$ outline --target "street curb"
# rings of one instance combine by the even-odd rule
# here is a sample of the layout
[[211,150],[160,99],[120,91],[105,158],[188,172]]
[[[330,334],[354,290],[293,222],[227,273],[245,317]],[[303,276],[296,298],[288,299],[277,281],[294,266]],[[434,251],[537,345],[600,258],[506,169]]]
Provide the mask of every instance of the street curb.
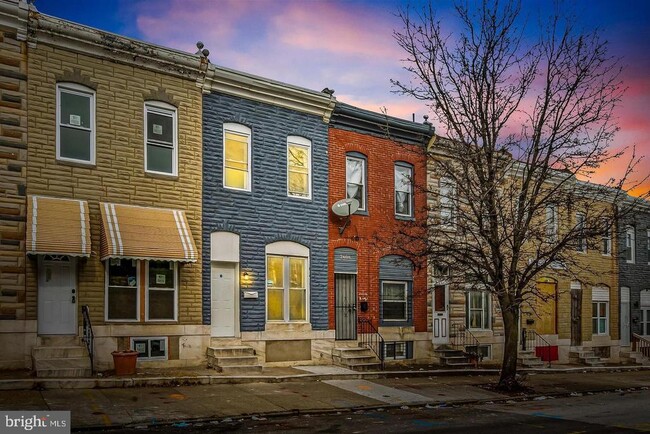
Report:
[[[183,386],[225,384],[272,383],[359,379],[369,379],[411,377],[470,376],[494,376],[500,373],[500,369],[441,369],[439,370],[405,371],[381,371],[355,372],[347,374],[317,374],[311,373],[277,376],[216,376],[206,375],[182,377],[150,377],[140,378],[136,377],[116,378],[52,378],[16,379],[0,380],[0,390],[18,390],[93,389]],[[524,374],[543,374],[603,372],[616,372],[646,370],[650,370],[650,366],[641,366],[576,367],[572,368],[537,368],[519,369],[518,372]]]

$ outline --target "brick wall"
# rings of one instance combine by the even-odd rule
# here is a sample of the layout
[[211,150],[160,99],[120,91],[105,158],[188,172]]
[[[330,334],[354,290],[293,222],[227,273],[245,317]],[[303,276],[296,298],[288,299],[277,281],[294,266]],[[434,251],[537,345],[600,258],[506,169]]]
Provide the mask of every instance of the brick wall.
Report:
[[0,320],[22,320],[26,319],[25,300],[25,264],[26,172],[25,167],[27,159],[27,51],[26,43],[17,39],[16,31],[0,28],[0,177],[2,181],[0,185]]
[[[90,304],[93,325],[104,323],[104,267],[98,256],[100,244],[99,201],[185,210],[197,249],[201,253],[201,193],[202,183],[201,160],[201,93],[195,82],[80,54],[38,43],[29,53],[29,148],[27,177],[29,194],[45,195],[54,197],[83,199],[89,202],[92,245],[92,257],[79,263],[79,305]],[[75,76],[81,77],[96,86],[96,165],[89,167],[58,162],[55,157],[55,144],[56,82]],[[144,100],[162,90],[178,105],[179,174],[177,178],[155,177],[144,173],[144,143],[143,134]],[[200,256],[197,263],[181,265],[178,318],[180,324],[201,324],[201,267]],[[30,258],[27,263],[28,273],[27,317],[35,320],[37,303],[36,261]]]
[[[357,152],[367,156],[367,215],[353,215],[349,225],[340,236],[339,228],[345,220],[330,213],[329,228],[329,319],[329,329],[335,329],[334,249],[341,247],[349,247],[357,250],[357,300],[367,299],[369,307],[368,312],[359,314],[373,319],[373,323],[377,327],[380,314],[380,295],[379,262],[381,257],[392,254],[399,254],[399,246],[378,244],[377,239],[392,240],[400,228],[407,227],[410,223],[395,218],[394,193],[394,164],[398,161],[410,163],[414,168],[414,181],[416,185],[424,185],[426,178],[426,167],[423,149],[416,146],[397,143],[388,139],[352,131],[331,127],[329,131],[329,169],[330,173],[329,196],[329,207],[338,200],[346,198],[346,152]],[[416,260],[416,265],[413,278],[413,325],[416,332],[427,332],[427,298],[426,257],[417,263],[417,258],[410,258]],[[415,187],[414,212],[418,223],[426,218],[426,196]]]

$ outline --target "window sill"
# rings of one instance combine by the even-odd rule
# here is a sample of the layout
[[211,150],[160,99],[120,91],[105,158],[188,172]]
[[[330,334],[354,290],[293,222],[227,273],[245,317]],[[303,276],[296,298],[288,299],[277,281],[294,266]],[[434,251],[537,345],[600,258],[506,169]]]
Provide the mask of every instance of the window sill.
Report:
[[146,171],[145,169],[145,176],[158,179],[170,180],[175,181],[179,179],[179,176],[176,174],[165,174],[165,173]]
[[312,201],[312,197],[311,196],[307,197],[293,195],[287,194],[287,198],[290,199],[294,200],[293,199],[301,201],[310,202]]
[[369,216],[369,212],[366,210],[357,210],[357,211],[352,214],[352,215],[365,216]]
[[90,169],[94,169],[97,167],[95,162],[86,162],[79,160],[70,160],[61,158],[57,158],[56,161],[58,163],[67,166],[83,168]]
[[226,190],[233,191],[231,192],[246,193],[252,193],[252,190],[250,189],[242,189],[231,187],[226,186],[222,184],[223,188]]
[[395,218],[396,220],[405,221],[414,221],[416,220],[414,216],[396,215],[395,214]]

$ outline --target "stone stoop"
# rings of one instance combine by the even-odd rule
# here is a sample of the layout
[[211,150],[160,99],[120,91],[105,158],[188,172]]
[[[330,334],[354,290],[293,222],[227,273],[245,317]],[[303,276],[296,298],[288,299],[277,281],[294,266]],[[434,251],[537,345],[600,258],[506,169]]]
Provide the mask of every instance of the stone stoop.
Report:
[[650,359],[649,359],[639,352],[635,351],[631,351],[630,349],[624,349],[622,348],[620,352],[620,359],[622,364],[627,365],[635,365],[650,366]]
[[356,346],[358,347],[337,347],[332,350],[332,356],[333,364],[358,371],[379,370],[381,369],[381,362],[370,348]]
[[225,374],[238,375],[248,375],[257,374],[262,372],[262,368],[253,348],[241,345],[239,346],[213,347],[207,347],[207,362],[209,367]]
[[594,351],[587,349],[583,349],[576,351],[569,351],[569,362],[572,364],[580,364],[590,366],[605,366],[605,361],[599,357],[595,355]]
[[85,347],[80,342],[78,337],[66,337],[41,337],[37,346],[32,349],[33,367],[37,377],[42,378],[77,378],[90,377],[92,373],[90,358]]
[[535,368],[544,367],[545,363],[540,358],[535,355],[534,351],[530,350],[525,351],[521,350],[518,353],[517,361],[519,365],[525,368]]
[[454,349],[450,347],[446,346],[435,348],[434,353],[439,360],[441,365],[449,367],[474,367],[475,365],[465,353],[461,350]]

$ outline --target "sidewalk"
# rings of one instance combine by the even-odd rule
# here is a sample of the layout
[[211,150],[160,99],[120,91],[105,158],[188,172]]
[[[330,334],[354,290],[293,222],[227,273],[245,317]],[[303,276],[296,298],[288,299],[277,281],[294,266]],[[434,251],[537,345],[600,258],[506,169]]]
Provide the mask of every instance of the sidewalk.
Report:
[[[496,392],[491,388],[498,379],[498,372],[483,370],[446,370],[361,373],[333,366],[307,366],[294,368],[281,368],[283,375],[266,370],[269,375],[250,377],[202,376],[148,377],[117,380],[112,378],[94,380],[111,382],[120,381],[133,387],[108,388],[102,387],[91,389],[57,388],[38,390],[19,390],[0,394],[0,410],[71,410],[74,429],[115,428],[127,426],[143,427],[163,423],[216,420],[240,417],[269,417],[275,415],[351,411],[399,406],[445,405],[487,401],[497,402],[518,399],[545,399],[549,397],[635,388],[650,388],[650,371],[639,366],[629,370],[619,367],[599,368],[588,373],[588,368],[564,369],[560,372],[528,372],[522,382],[531,389],[527,394],[508,395]],[[181,384],[201,379],[204,383],[191,386]],[[58,380],[72,386],[74,380]]]

